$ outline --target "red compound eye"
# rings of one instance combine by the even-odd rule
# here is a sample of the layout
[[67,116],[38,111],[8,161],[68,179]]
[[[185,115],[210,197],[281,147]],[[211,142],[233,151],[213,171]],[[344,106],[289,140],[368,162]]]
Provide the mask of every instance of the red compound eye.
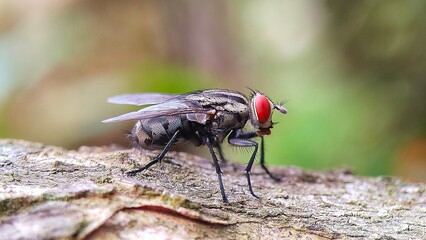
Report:
[[271,107],[268,98],[263,95],[257,95],[255,98],[255,106],[257,117],[259,123],[264,123],[269,119],[271,112]]

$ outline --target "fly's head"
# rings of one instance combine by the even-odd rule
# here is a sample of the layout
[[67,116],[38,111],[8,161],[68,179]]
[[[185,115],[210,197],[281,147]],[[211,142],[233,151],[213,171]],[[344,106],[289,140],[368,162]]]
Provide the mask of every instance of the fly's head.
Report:
[[272,128],[274,124],[272,121],[272,116],[274,108],[285,115],[287,111],[282,104],[274,104],[265,94],[258,92],[253,92],[253,94],[250,103],[251,121],[252,125],[258,129],[257,134],[261,136],[265,135],[269,135],[271,133],[270,128]]

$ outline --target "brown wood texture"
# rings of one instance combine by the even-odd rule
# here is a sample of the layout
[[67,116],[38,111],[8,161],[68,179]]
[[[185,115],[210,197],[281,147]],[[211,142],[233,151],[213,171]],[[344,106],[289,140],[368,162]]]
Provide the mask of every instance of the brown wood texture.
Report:
[[249,194],[243,166],[238,164],[223,165],[225,190],[231,204],[222,204],[215,171],[210,160],[178,152],[171,152],[163,162],[134,177],[124,176],[124,171],[146,163],[158,153],[150,151],[123,150],[113,147],[82,147],[76,151],[70,151],[57,147],[19,140],[3,139],[0,143],[0,239],[54,239],[58,238],[83,239],[303,239],[426,239],[426,184],[414,183],[391,177],[360,177],[343,170],[323,172],[305,170],[293,167],[279,167],[270,169],[283,180],[276,183],[266,175],[260,167],[254,165],[252,177],[254,190],[262,199],[256,199]]

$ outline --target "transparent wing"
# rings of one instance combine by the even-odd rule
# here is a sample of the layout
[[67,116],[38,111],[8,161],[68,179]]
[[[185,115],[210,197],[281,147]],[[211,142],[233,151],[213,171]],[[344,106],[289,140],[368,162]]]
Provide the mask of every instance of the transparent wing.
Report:
[[127,113],[119,116],[104,120],[103,122],[106,123],[124,121],[135,120],[139,120],[151,118],[161,116],[167,116],[183,114],[190,114],[197,113],[197,119],[204,121],[211,115],[215,113],[215,110],[207,109],[203,108],[198,102],[186,101],[180,99],[175,101],[167,101],[163,103],[147,107],[142,109],[138,111]]
[[139,106],[149,104],[156,104],[164,102],[176,97],[180,96],[181,95],[171,94],[149,93],[137,93],[135,94],[125,94],[111,97],[106,100],[110,103],[119,104],[124,104],[135,105]]

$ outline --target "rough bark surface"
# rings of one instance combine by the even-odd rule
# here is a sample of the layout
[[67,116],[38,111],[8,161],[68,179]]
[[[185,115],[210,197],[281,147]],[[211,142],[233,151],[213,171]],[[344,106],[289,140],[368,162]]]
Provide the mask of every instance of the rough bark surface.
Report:
[[146,163],[155,156],[157,152],[147,151],[121,150],[116,147],[82,147],[77,151],[68,151],[61,148],[19,140],[0,139],[0,239],[24,239],[28,238],[43,239],[59,238],[98,239],[171,239],[201,239],[208,238],[231,239],[353,239],[426,239],[426,185],[422,183],[413,183],[390,177],[357,177],[344,170],[324,172],[310,171],[292,167],[270,168],[273,172],[282,178],[282,182],[274,182],[258,167],[254,167],[252,177],[255,192],[261,197],[260,201],[249,194],[246,179],[243,173],[244,166],[236,164],[223,165],[225,189],[231,204],[222,203],[214,168],[209,160],[178,152],[171,152],[163,162],[134,177],[125,177],[124,171]]

